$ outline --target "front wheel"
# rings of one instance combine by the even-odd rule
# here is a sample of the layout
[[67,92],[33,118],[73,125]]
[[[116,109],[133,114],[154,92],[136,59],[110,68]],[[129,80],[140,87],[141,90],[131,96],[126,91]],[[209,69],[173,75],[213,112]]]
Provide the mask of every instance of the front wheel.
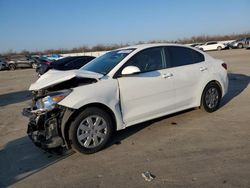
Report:
[[16,68],[17,67],[13,64],[9,64],[9,69],[11,70],[15,70]]
[[69,136],[72,142],[72,147],[77,151],[82,153],[89,154],[94,153],[100,150],[106,145],[110,138],[112,134],[113,130],[113,125],[112,120],[109,114],[105,111],[95,107],[90,107],[81,112],[72,123],[70,128],[69,131]]
[[222,50],[222,48],[223,47],[219,46],[217,48],[218,51]]
[[204,110],[211,113],[212,112],[216,111],[219,107],[220,102],[221,98],[221,91],[219,86],[215,83],[211,83],[207,85],[203,92],[202,99],[202,106]]

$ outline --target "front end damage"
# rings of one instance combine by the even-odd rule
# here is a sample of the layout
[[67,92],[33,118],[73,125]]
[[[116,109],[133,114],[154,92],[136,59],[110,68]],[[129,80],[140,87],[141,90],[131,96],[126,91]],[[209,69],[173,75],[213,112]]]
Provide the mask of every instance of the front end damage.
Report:
[[64,128],[70,115],[75,111],[73,110],[57,104],[61,101],[66,97],[72,92],[74,88],[84,85],[91,84],[97,82],[101,75],[93,75],[89,76],[90,73],[86,74],[88,76],[84,77],[84,72],[70,71],[61,72],[57,71],[51,72],[42,76],[36,82],[30,86],[30,90],[32,91],[33,97],[31,106],[23,109],[22,114],[29,118],[27,133],[35,145],[47,150],[48,149],[63,147],[69,148],[69,146],[65,139],[64,132]]
[[27,108],[23,109],[23,114],[27,117],[29,117],[29,121],[27,131],[28,136],[29,136],[34,143],[36,145],[40,147],[45,149],[49,149],[59,147],[64,145],[64,142],[60,134],[60,131],[58,130],[60,122],[60,116],[61,118],[63,112],[61,111],[48,113],[46,114],[41,114],[39,115],[33,112],[34,111],[30,108]]
[[66,108],[58,105],[54,102],[52,101],[48,102],[48,95],[47,97],[43,97],[37,98],[35,93],[34,95],[33,102],[30,108],[24,108],[22,114],[30,119],[29,120],[29,121],[27,129],[27,133],[36,146],[38,146],[44,149],[49,149],[66,146],[65,145],[65,141],[64,141],[61,129],[62,121]]

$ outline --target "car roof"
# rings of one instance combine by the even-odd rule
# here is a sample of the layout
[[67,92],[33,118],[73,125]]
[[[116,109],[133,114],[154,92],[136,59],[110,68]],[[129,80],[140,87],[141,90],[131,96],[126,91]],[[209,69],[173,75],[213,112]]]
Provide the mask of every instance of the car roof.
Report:
[[133,49],[141,50],[144,49],[154,47],[169,46],[175,46],[188,47],[187,45],[172,43],[149,43],[145,44],[142,44],[129,46],[118,49],[117,50]]

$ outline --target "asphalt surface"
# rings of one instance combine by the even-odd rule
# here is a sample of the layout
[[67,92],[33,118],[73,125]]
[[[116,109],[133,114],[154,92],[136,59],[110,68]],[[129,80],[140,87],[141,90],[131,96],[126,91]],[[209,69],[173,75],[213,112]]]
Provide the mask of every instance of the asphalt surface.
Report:
[[[62,156],[41,150],[33,145],[26,135],[27,119],[21,115],[21,110],[29,104],[31,96],[28,90],[29,85],[37,79],[35,71],[31,69],[0,72],[0,187],[110,187],[186,187],[250,187],[250,89],[249,85],[250,77],[250,50],[228,50],[217,52],[208,52],[213,56],[223,60],[228,64],[230,81],[229,92],[223,100],[219,110],[210,114],[198,109],[190,110],[137,125],[117,133],[112,142],[107,148],[95,154],[89,155],[84,155],[70,151]],[[156,177],[151,182],[145,181],[141,174],[146,171],[150,171]]]

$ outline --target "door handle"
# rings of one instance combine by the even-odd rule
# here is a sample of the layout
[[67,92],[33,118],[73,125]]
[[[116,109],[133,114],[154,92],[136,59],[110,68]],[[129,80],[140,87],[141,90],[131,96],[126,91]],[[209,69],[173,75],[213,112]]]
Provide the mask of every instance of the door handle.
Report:
[[162,77],[166,79],[167,78],[169,78],[173,76],[173,74],[171,73],[165,73],[167,74],[163,74]]
[[202,72],[207,70],[209,68],[205,67],[200,67],[200,71],[202,71]]

